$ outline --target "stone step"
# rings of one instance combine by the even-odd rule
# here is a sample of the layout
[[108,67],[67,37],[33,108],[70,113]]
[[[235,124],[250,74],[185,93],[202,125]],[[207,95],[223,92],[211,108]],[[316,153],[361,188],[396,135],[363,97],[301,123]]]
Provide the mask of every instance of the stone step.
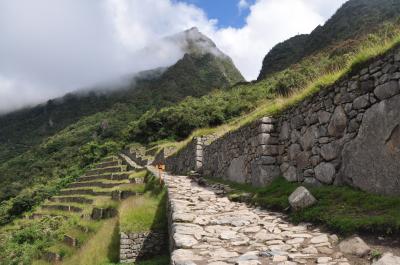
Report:
[[67,245],[71,247],[78,247],[79,245],[79,243],[77,239],[73,237],[68,235],[64,235],[64,237],[63,242]]
[[124,173],[116,173],[104,174],[100,174],[89,176],[83,176],[78,178],[77,181],[78,182],[85,182],[95,180],[124,180],[129,179],[129,177],[130,173],[128,172]]
[[102,174],[107,173],[114,173],[126,171],[126,166],[112,166],[114,167],[109,167],[98,169],[94,169],[88,170],[85,175],[86,176],[90,176]]
[[42,205],[42,209],[47,210],[55,210],[71,212],[76,212],[78,213],[83,211],[83,209],[79,207],[75,206],[59,204],[44,204],[46,205]]
[[119,160],[114,160],[116,161],[101,162],[96,165],[96,168],[99,169],[110,167],[119,166],[121,165],[121,161]]
[[97,220],[106,219],[114,217],[118,215],[118,210],[114,208],[99,208],[95,207],[92,211],[91,217],[93,220]]
[[127,184],[129,183],[123,182],[105,183],[98,181],[94,181],[92,182],[77,182],[69,184],[68,188],[74,188],[87,187],[91,187],[108,188],[112,188],[120,185]]
[[54,214],[40,213],[34,213],[26,217],[26,219],[34,220],[50,217],[61,217],[65,219],[69,218],[67,216],[63,216],[58,214]]
[[91,189],[65,189],[60,191],[60,195],[84,195],[101,196],[111,196],[112,191],[94,191]]
[[101,162],[106,162],[117,161],[118,159],[118,157],[116,156],[110,156],[108,157],[107,157],[101,160]]
[[48,262],[52,264],[57,263],[62,261],[62,258],[60,254],[59,253],[55,253],[51,251],[45,251],[43,258]]
[[69,203],[74,203],[87,204],[91,204],[93,203],[93,199],[77,196],[54,196],[56,197],[51,197],[49,200],[52,202]]

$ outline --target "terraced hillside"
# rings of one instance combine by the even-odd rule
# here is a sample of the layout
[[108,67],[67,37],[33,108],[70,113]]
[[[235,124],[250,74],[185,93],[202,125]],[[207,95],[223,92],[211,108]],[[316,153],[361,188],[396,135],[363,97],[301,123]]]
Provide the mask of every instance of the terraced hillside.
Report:
[[[63,263],[68,264],[75,264],[68,261],[81,252],[101,231],[109,233],[109,241],[106,247],[114,250],[107,254],[108,261],[118,262],[119,258],[119,235],[114,233],[118,230],[118,219],[119,209],[123,201],[129,197],[143,195],[145,191],[145,182],[147,171],[137,165],[124,155],[107,157],[96,164],[82,176],[77,179],[59,192],[56,196],[51,197],[36,209],[11,225],[3,227],[0,231],[1,252],[0,256],[1,264],[17,264],[13,262],[21,261],[18,264],[31,264],[32,260],[36,260],[33,264]],[[8,249],[16,246],[12,242],[22,245],[20,252],[16,249]],[[112,234],[115,238],[111,241]],[[14,256],[10,256],[10,250]],[[116,244],[113,249],[112,243]],[[130,211],[135,209],[126,209]]]
[[116,216],[116,203],[113,202],[135,195],[143,193],[144,186],[143,179],[135,178],[129,178],[134,172],[132,167],[127,165],[123,165],[121,159],[113,156],[105,159],[99,163],[92,169],[86,172],[84,176],[78,178],[76,182],[71,183],[66,189],[61,190],[59,195],[52,197],[42,205],[40,210],[32,214],[32,218],[44,216],[50,211],[59,211],[71,213],[79,213],[82,218],[91,218],[97,220]]

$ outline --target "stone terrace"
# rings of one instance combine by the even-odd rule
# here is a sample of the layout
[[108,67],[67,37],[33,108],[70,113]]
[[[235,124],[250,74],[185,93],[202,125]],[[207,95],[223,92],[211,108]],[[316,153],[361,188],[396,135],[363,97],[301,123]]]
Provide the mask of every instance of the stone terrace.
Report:
[[173,176],[165,175],[165,181],[168,188],[169,203],[170,245],[172,253],[171,265],[227,265],[231,264],[244,265],[259,265],[274,264],[279,265],[314,264],[326,264],[347,265],[351,263],[337,249],[338,236],[324,233],[317,229],[309,230],[306,225],[293,225],[284,220],[284,215],[250,207],[243,203],[231,202],[225,197],[219,197],[210,189],[200,186],[188,177],[184,176]]

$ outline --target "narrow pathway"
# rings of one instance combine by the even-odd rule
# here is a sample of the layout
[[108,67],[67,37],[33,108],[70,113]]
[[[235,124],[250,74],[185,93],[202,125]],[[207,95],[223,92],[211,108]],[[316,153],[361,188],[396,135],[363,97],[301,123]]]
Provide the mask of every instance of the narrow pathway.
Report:
[[352,263],[337,250],[337,236],[323,233],[318,229],[309,230],[306,225],[293,225],[284,220],[284,215],[246,206],[246,204],[229,201],[226,197],[218,197],[211,189],[200,186],[188,177],[184,176],[174,176],[166,175],[165,180],[168,190],[170,212],[172,221],[171,233],[172,239],[172,265],[227,265],[231,264],[244,265],[259,265],[274,264],[278,265],[317,264],[348,265]]

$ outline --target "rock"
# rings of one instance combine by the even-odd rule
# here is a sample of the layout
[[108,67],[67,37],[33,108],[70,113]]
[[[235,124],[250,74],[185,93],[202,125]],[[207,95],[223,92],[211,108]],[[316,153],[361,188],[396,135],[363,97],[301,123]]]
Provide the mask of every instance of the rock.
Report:
[[303,151],[297,157],[296,162],[297,168],[301,170],[309,167],[310,166],[310,162],[311,152]]
[[310,243],[315,244],[325,243],[329,242],[329,240],[327,236],[328,235],[322,234],[324,235],[321,235],[314,237],[310,240]]
[[344,133],[347,126],[347,117],[345,112],[342,106],[338,106],[335,110],[328,127],[328,131],[329,135],[337,137],[341,137]]
[[234,258],[232,257],[237,257],[240,255],[236,252],[231,251],[227,251],[224,249],[219,249],[221,250],[212,251],[214,252],[210,253],[213,259],[220,260]]
[[283,239],[282,236],[277,235],[268,233],[267,232],[264,228],[263,230],[259,231],[254,237],[257,242],[264,242],[274,240],[279,240]]
[[332,184],[335,176],[336,171],[334,165],[330,163],[328,163],[322,162],[324,163],[320,163],[315,169],[315,177],[320,181],[323,183],[328,184]]
[[400,103],[400,95],[398,95],[374,105],[365,112],[358,134],[355,139],[345,145],[342,152],[342,163],[339,175],[343,177],[343,181],[368,192],[390,195],[398,195],[400,192],[400,183],[399,179],[400,165],[400,113],[399,109]]
[[[314,170],[312,169],[308,169],[304,171],[304,177],[307,178],[313,178],[314,174]],[[306,182],[306,180],[303,181]]]
[[301,148],[300,145],[296,144],[292,144],[289,148],[288,152],[289,156],[290,161],[291,160],[295,160],[300,152],[301,152]]
[[384,253],[381,258],[377,261],[373,262],[373,264],[371,265],[399,265],[400,263],[400,257],[396,256],[395,257],[392,253],[386,252],[388,253]]
[[272,135],[267,133],[266,133],[262,133],[257,136],[259,146],[260,145],[266,145],[271,144],[269,145],[278,144],[279,140],[277,137],[270,136]]
[[363,80],[360,84],[360,90],[364,93],[371,92],[373,91],[375,87],[375,83],[373,79],[365,79],[367,80]]
[[393,81],[386,82],[386,83],[379,86],[374,90],[374,95],[375,93],[376,97],[382,100],[389,98],[395,95],[400,93],[400,89],[399,82],[396,80],[391,80]]
[[232,159],[232,160],[229,166],[228,171],[227,173],[230,180],[240,183],[244,183],[246,180],[245,161],[246,157],[244,156],[240,156],[240,157]]
[[290,166],[289,169],[288,169],[283,173],[283,177],[288,181],[291,182],[296,182],[298,180],[297,176],[297,172],[295,167],[294,166]]
[[261,265],[261,262],[260,262],[256,260],[246,260],[242,261],[239,261],[234,264],[236,265]]
[[335,142],[333,142],[322,146],[321,151],[321,155],[326,161],[330,161],[333,160],[338,157],[338,156],[340,152],[340,146]]
[[301,147],[302,145],[303,150],[311,150],[311,149],[313,146],[316,136],[315,130],[314,127],[309,127],[304,134],[300,139]]
[[333,260],[332,259],[331,257],[320,257],[319,259],[318,257],[317,263],[321,264],[325,264]]
[[318,187],[322,186],[322,183],[318,181],[318,180],[313,177],[309,177],[305,178],[305,179],[303,183],[304,183],[304,184],[313,186]]
[[323,124],[328,123],[331,117],[331,113],[330,113],[326,111],[319,111],[318,113],[318,117],[319,123]]
[[301,128],[305,123],[305,121],[303,115],[298,115],[293,117],[292,116],[291,123],[291,128],[294,130]]
[[255,260],[258,260],[259,256],[258,257],[259,252],[257,251],[250,251],[252,252],[248,252],[242,255],[238,258],[238,261]]
[[288,257],[286,256],[280,256],[278,255],[273,257],[273,262],[280,262],[287,261]]
[[289,122],[284,121],[282,124],[279,136],[280,140],[288,140],[290,136],[290,127],[288,123]]
[[302,252],[306,254],[318,254],[318,250],[313,246],[309,246],[309,247],[303,249]]
[[364,95],[355,99],[353,103],[353,109],[359,110],[357,109],[363,109],[369,106],[370,104],[369,100],[369,96],[368,95]]
[[178,248],[191,248],[192,246],[197,244],[198,242],[193,236],[189,235],[184,235],[175,233],[174,237],[175,245]]
[[279,166],[275,165],[264,165],[260,164],[257,160],[251,164],[252,173],[251,171],[251,184],[254,186],[264,186],[271,183],[273,180],[282,175]]
[[292,208],[296,210],[298,210],[306,208],[316,203],[316,199],[314,197],[306,188],[301,186],[296,189],[289,197],[289,202]]
[[281,262],[276,265],[297,265],[297,263],[296,262],[288,261],[283,261],[285,262]]
[[237,237],[237,233],[235,231],[225,230],[227,231],[222,231],[220,234],[219,238],[225,240],[233,239]]
[[334,234],[332,235],[330,235],[330,239],[335,243],[337,243],[339,240],[338,236]]
[[361,257],[363,257],[370,253],[371,249],[370,248],[361,238],[357,237],[354,237],[343,241],[339,244],[339,248],[342,253],[354,255]]
[[331,248],[325,247],[318,247],[318,252],[322,254],[328,255],[332,255],[334,252]]
[[269,117],[264,117],[260,119],[259,122],[262,123],[267,124],[271,124],[277,121],[276,120],[276,119]]
[[173,221],[178,222],[191,222],[195,219],[195,215],[187,213],[174,213],[172,217]]
[[174,251],[173,252],[171,258],[171,263],[174,265],[195,265],[197,264],[193,261],[197,261],[202,259],[201,257],[194,254],[191,250],[179,249]]

